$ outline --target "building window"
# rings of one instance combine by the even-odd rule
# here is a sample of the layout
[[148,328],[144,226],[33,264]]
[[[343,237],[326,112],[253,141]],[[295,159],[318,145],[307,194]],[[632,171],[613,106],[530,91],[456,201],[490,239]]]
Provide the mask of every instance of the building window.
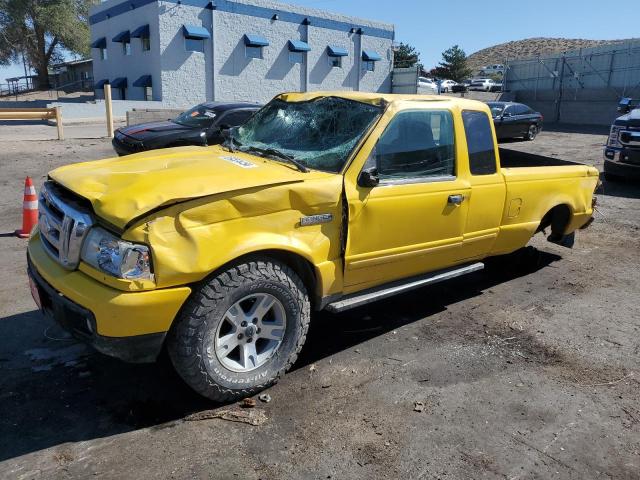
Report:
[[330,56],[328,57],[329,61],[329,66],[333,68],[342,68],[342,57],[340,56]]
[[150,51],[151,48],[150,43],[150,38],[148,37],[143,37],[141,38],[142,46],[142,51]]
[[130,41],[123,41],[122,44],[123,55],[127,56],[131,55],[131,45]]
[[375,70],[375,61],[363,61],[363,70],[366,71],[374,72]]
[[258,46],[254,46],[246,45],[245,48],[246,58],[248,58],[263,59],[262,48],[263,47]]
[[289,59],[290,63],[294,64],[298,63],[299,64],[304,64],[304,52],[298,51],[290,51],[289,54]]
[[204,40],[202,39],[191,38],[185,37],[185,48],[187,51],[198,52],[204,52]]
[[144,100],[147,101],[152,101],[153,99],[152,87],[150,86],[146,86],[148,87],[144,87]]
[[107,60],[108,57],[107,50],[106,48],[101,48],[100,51],[100,59],[103,60]]

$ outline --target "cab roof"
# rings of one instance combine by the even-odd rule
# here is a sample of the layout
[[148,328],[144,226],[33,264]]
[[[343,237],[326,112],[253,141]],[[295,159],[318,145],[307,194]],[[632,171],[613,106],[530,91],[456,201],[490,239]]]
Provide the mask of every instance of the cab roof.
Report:
[[294,92],[281,94],[276,97],[288,102],[300,102],[309,101],[323,97],[337,97],[366,103],[379,104],[381,100],[388,103],[405,102],[444,102],[460,105],[461,107],[476,108],[479,106],[487,107],[485,103],[479,101],[454,97],[439,95],[399,94],[364,92],[338,91],[314,91],[312,92]]

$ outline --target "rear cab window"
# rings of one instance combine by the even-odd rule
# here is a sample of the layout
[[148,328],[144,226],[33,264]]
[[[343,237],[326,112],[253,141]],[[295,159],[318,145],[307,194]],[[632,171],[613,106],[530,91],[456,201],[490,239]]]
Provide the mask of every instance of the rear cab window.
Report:
[[462,115],[468,150],[470,171],[472,175],[490,175],[497,172],[496,157],[490,118],[485,112],[468,110],[463,110]]
[[408,110],[397,113],[386,128],[378,141],[374,153],[376,165],[381,183],[415,183],[432,181],[455,180],[455,151],[453,121],[452,113],[447,110]]

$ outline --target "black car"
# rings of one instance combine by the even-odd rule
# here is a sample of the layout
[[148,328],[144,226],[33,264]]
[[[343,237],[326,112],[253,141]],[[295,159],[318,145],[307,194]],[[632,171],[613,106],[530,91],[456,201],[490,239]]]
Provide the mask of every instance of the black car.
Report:
[[527,140],[534,140],[538,133],[542,130],[543,124],[543,115],[533,110],[524,104],[511,102],[486,102],[491,110],[498,139],[519,138],[523,138]]
[[226,129],[240,125],[246,122],[262,106],[251,103],[232,103],[208,102],[200,104],[181,114],[176,118],[172,120],[135,125],[121,128],[115,131],[112,144],[118,155],[125,155],[138,152],[162,148],[189,145],[213,145],[221,143],[224,139],[222,132]]
[[626,180],[640,180],[640,102],[626,97],[619,102],[618,111],[624,115],[617,117],[610,129],[610,133],[604,151],[604,173],[607,181]]

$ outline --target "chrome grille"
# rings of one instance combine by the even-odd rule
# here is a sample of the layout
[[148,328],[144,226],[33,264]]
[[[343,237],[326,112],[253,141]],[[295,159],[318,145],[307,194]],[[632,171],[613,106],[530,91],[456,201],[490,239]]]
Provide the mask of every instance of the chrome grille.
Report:
[[40,194],[38,208],[39,212],[38,219],[39,229],[45,250],[52,257],[65,268],[71,270],[76,269],[79,263],[82,244],[87,233],[93,222],[88,210],[78,201],[71,198],[52,182],[45,182]]

